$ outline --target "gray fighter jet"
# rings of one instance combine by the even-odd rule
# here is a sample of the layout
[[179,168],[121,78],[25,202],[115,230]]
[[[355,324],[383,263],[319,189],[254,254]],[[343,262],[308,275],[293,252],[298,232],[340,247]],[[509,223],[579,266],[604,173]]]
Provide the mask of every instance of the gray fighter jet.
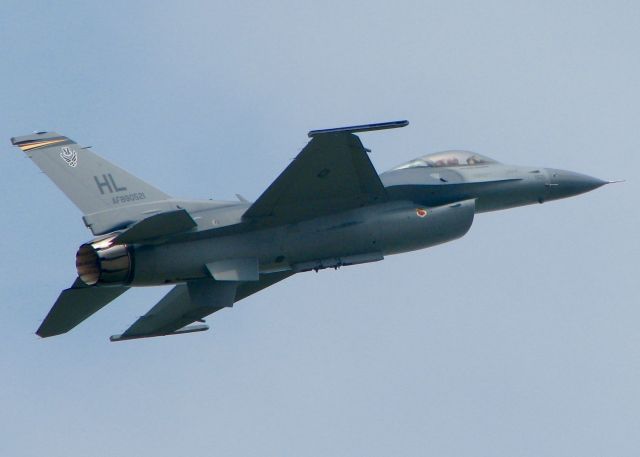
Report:
[[40,132],[12,139],[84,214],[83,220],[95,238],[79,246],[75,259],[78,276],[70,287],[62,292],[36,333],[42,338],[65,333],[134,286],[175,285],[171,291],[123,333],[110,338],[114,341],[187,333],[208,330],[202,319],[296,273],[380,261],[389,255],[421,249],[460,238],[469,230],[475,214],[569,197],[595,189],[610,182],[564,170],[506,165],[479,154],[455,150],[425,155],[378,175],[356,133],[408,126],[406,121],[309,131],[310,142],[253,204],[239,197],[239,202],[176,199],[96,155],[92,151],[57,133]]

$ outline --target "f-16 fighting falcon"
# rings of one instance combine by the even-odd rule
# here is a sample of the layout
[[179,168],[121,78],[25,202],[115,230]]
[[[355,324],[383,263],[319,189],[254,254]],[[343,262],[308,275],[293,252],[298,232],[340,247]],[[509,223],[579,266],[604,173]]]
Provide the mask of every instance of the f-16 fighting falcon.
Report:
[[171,335],[208,330],[204,318],[296,273],[380,261],[386,256],[426,248],[462,237],[469,229],[476,214],[564,198],[588,192],[610,182],[560,169],[506,165],[474,152],[456,150],[427,154],[378,175],[357,133],[407,126],[408,120],[383,123],[310,131],[308,144],[253,204],[240,197],[239,202],[175,199],[59,133],[43,132],[12,138],[12,144],[23,150],[84,214],[83,221],[95,237],[80,246],[75,257],[78,278],[62,292],[36,333],[43,338],[66,333],[132,287],[174,285],[173,289],[122,334],[111,336],[111,341]]

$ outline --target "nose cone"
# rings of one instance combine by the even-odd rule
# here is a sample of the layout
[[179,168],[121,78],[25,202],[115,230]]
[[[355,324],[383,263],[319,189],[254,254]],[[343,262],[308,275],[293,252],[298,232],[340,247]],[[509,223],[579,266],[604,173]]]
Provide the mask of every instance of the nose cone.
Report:
[[549,181],[547,185],[549,189],[549,199],[559,199],[573,196],[588,192],[609,183],[609,182],[594,177],[565,170],[553,169],[547,169]]

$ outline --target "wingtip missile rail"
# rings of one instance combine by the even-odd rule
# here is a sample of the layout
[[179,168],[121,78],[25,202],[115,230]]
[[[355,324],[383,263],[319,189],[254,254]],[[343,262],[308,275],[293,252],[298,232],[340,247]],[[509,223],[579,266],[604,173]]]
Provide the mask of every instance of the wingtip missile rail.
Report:
[[308,137],[312,138],[318,135],[336,133],[355,133],[379,130],[401,128],[409,125],[409,120],[401,120],[399,121],[395,121],[360,125],[343,127],[325,129],[313,130],[308,132]]

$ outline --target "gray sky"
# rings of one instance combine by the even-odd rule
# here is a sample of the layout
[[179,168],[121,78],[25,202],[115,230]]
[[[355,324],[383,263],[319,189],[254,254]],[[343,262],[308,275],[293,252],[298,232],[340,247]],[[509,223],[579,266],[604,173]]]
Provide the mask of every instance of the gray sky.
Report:
[[[637,456],[640,451],[640,343],[638,297],[639,218],[637,209],[640,132],[640,5],[635,1],[584,2],[300,2],[94,2],[4,1],[0,7],[0,163],[4,236],[0,240],[0,329],[4,343],[0,355],[0,456],[102,456],[199,454],[233,456]],[[626,182],[568,200],[478,216],[466,238],[433,249],[388,258],[381,263],[297,276],[212,317],[207,333],[112,344],[107,341],[153,305],[167,289],[138,289],[128,293],[67,335],[40,341],[33,333],[61,290],[74,281],[74,250],[91,236],[81,223],[79,212],[8,139],[37,130],[53,130],[68,135],[171,194],[184,197],[232,199],[236,191],[254,200],[305,144],[310,129],[406,118],[412,122],[409,128],[361,135],[379,172],[421,154],[452,148],[470,149],[505,162],[562,168]]]

